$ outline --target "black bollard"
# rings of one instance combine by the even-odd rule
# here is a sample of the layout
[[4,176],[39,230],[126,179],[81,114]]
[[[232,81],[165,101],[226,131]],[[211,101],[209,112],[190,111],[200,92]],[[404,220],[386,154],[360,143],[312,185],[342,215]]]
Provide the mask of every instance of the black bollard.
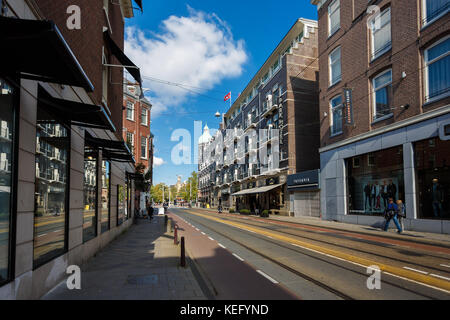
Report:
[[185,238],[183,237],[181,237],[181,255],[180,264],[183,268],[184,267],[186,266],[185,255]]
[[174,244],[177,245],[178,243],[178,236],[177,232],[178,228],[175,224],[174,231]]

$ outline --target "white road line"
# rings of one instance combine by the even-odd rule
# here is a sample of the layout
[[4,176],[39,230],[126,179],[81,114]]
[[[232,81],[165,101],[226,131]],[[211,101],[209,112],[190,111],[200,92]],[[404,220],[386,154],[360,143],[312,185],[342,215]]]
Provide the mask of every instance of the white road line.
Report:
[[441,264],[439,265],[445,267],[450,268],[450,265]]
[[214,239],[210,237],[207,237],[211,240],[214,241]]
[[427,275],[429,273],[421,270],[414,269],[409,267],[403,267],[404,269],[416,272]]
[[273,283],[278,284],[278,281],[277,281],[266,274],[260,270],[256,270],[257,272],[266,278]]
[[197,228],[194,228],[198,231],[201,231]]
[[43,234],[37,236],[40,237],[47,235],[49,233],[45,233]]
[[450,291],[430,285],[420,282],[407,278],[397,275],[384,271],[383,272],[383,273],[391,276],[396,277],[400,279],[414,283],[431,288],[437,290],[447,293],[450,293]]
[[224,249],[225,249],[227,248],[223,245],[219,243],[217,244]]
[[200,233],[203,235],[205,235],[205,233],[203,232]]
[[450,281],[450,278],[434,274],[430,274],[431,276],[443,279],[449,281]]
[[236,257],[238,260],[243,261],[245,260],[236,254],[234,252],[232,255]]
[[269,238],[274,239],[272,236],[266,236]]
[[[247,231],[252,233],[256,233],[257,232],[251,231],[251,230],[246,230]],[[244,229],[245,230],[245,229]]]

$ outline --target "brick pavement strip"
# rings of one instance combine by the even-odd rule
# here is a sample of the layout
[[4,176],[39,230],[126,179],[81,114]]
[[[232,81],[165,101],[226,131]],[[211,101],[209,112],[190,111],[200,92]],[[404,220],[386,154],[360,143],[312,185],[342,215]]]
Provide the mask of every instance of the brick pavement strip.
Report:
[[145,220],[140,220],[138,225],[133,225],[128,232],[120,236],[103,249],[94,257],[81,267],[81,290],[68,290],[65,280],[41,298],[45,300],[175,300],[205,300],[206,297],[189,266],[185,268],[179,267],[180,248],[173,244],[173,236],[165,232],[164,217],[156,216],[152,222]]

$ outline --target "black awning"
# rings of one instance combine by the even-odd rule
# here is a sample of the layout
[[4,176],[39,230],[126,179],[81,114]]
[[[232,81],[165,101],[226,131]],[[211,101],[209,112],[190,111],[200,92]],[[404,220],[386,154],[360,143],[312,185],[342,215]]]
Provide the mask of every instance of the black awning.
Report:
[[128,179],[135,180],[144,180],[144,178],[142,174],[133,173],[127,172]]
[[138,5],[141,10],[142,13],[143,11],[143,7],[142,0],[134,0],[137,5]]
[[[105,108],[102,106],[87,104],[52,97],[46,90],[39,86],[38,91],[38,106],[56,118],[64,121],[68,124],[94,128],[105,129],[115,132],[116,129],[109,116]],[[41,119],[47,113],[43,113],[37,116],[40,118],[37,120],[53,120],[51,119]]]
[[35,80],[82,87],[91,92],[95,89],[54,22],[43,20],[27,20],[0,16],[0,41],[3,49],[0,50],[0,60],[2,63],[1,72],[13,74],[18,74],[23,78]]
[[142,81],[139,68],[131,61],[114,41],[111,37],[108,31],[103,32],[106,43],[111,51],[111,52],[127,70],[140,85],[141,87],[142,85]]
[[131,162],[135,163],[135,160],[131,152],[127,146],[124,141],[117,141],[105,139],[95,138],[87,132],[85,134],[85,142],[90,148],[102,150],[102,155],[104,159],[109,160],[121,162]]

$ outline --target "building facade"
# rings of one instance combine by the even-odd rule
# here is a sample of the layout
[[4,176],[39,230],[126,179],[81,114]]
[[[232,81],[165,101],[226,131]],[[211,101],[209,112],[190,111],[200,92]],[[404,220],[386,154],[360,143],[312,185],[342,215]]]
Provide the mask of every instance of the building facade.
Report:
[[[319,195],[318,186],[311,188],[298,186],[293,189],[287,187],[288,175],[319,168],[318,103],[317,22],[300,18],[289,31],[223,117],[221,127],[209,142],[205,138],[206,131],[200,139],[199,156],[200,161],[199,186],[204,200],[212,207],[221,205],[226,209],[232,208],[237,211],[245,209],[253,213],[268,210],[273,214],[290,215],[319,215]],[[298,208],[310,208],[309,212],[294,209],[296,201]]]
[[[123,140],[126,141],[136,160],[136,164],[141,163],[145,168],[145,173],[150,172],[150,177],[152,177],[153,163],[153,135],[150,128],[151,120],[151,104],[146,98],[142,96],[142,90],[140,87],[139,83],[131,82],[124,79],[123,104]],[[150,184],[152,182],[150,178]]]
[[402,201],[406,207],[405,229],[445,233],[450,233],[450,125],[450,38],[449,13],[450,1],[414,0],[379,1],[313,0],[313,4],[317,5],[319,20],[320,118],[320,158],[321,206],[324,219],[371,225],[379,222],[389,198]]
[[[130,174],[134,173],[134,160],[122,137],[122,91],[123,67],[132,63],[123,53],[124,19],[133,17],[133,2],[124,0],[114,4],[110,1],[73,1],[70,5],[63,1],[35,0],[2,0],[0,20],[2,50],[0,56],[0,206],[0,299],[37,299],[66,277],[66,268],[71,265],[81,265],[132,224],[131,213],[134,205],[131,199],[133,184]],[[133,68],[132,73],[140,81],[139,69]]]

